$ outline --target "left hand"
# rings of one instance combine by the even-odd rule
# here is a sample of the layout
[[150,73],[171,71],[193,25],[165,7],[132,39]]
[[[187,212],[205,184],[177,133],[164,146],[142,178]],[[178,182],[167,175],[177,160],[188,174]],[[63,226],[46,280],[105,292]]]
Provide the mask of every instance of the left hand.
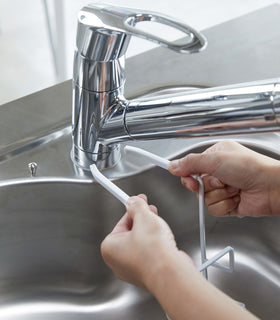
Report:
[[191,263],[191,259],[184,253],[178,250],[175,242],[173,233],[165,221],[157,215],[157,211],[156,207],[148,205],[146,196],[142,195],[136,197],[131,197],[126,204],[127,211],[109,235],[104,240],[101,245],[101,251],[103,258],[106,263],[120,279],[143,288],[148,289],[154,285],[152,284],[154,276],[167,256],[178,255],[184,255],[188,263]]

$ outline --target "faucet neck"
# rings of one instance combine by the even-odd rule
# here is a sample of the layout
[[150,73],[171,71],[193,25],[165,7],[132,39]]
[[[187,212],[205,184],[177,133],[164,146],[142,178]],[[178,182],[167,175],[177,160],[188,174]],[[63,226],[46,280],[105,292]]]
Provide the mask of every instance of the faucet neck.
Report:
[[122,56],[115,60],[107,61],[103,61],[91,60],[85,57],[76,49],[74,55],[73,78],[73,84],[79,87],[84,90],[87,90],[91,92],[112,92],[118,90],[119,88],[123,88],[125,81],[125,58],[126,57]]
[[[89,170],[89,166],[94,163],[98,164],[99,169],[100,168],[112,167],[120,158],[119,145],[105,145],[102,141],[102,135],[103,129],[107,124],[110,121],[110,131],[113,132],[113,126],[119,128],[118,135],[128,136],[127,135],[123,122],[124,106],[118,103],[119,97],[121,97],[123,93],[123,86],[113,91],[97,92],[86,90],[73,82],[73,101],[72,124],[72,138],[73,142],[72,153],[72,159],[76,165],[85,169]],[[109,120],[114,116],[114,122]]]
[[71,155],[74,163],[80,167],[89,170],[89,166],[93,163],[98,163],[98,168],[110,167],[119,161],[120,155],[119,145],[109,146],[105,145],[100,142],[100,133],[108,118],[111,112],[116,109],[116,103],[123,94],[125,79],[125,54],[130,38],[128,34],[91,25],[92,9],[86,7],[79,13],[76,46],[74,57],[73,76],[72,121],[72,137],[73,143]]

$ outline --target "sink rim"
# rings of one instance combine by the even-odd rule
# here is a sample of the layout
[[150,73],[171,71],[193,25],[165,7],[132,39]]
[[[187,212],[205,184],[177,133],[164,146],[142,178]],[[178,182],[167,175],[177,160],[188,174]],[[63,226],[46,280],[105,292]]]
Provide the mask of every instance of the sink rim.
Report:
[[[280,132],[271,133],[221,137],[182,139],[174,139],[162,140],[162,143],[158,143],[159,140],[130,142],[122,145],[121,150],[121,160],[112,168],[103,171],[104,175],[111,180],[118,180],[138,174],[156,166],[145,161],[142,161],[131,155],[126,155],[123,149],[125,144],[139,147],[155,153],[167,159],[173,159],[189,153],[198,148],[207,148],[220,141],[231,140],[237,141],[247,147],[255,149],[259,152],[265,151],[271,153],[271,156],[279,157],[280,153]],[[31,176],[30,174],[23,177],[8,178],[0,180],[0,188],[14,185],[35,184],[62,183],[70,183],[87,184],[96,183],[91,175],[90,171],[86,172],[75,166],[70,159],[70,153],[63,155],[73,168],[73,172],[67,176],[49,175],[39,175]],[[29,152],[33,151],[37,151],[37,153],[44,152],[44,148],[52,145],[52,143],[60,143],[60,138],[67,138],[70,134],[68,129],[55,140],[49,140],[42,145],[40,149],[36,146],[30,148]],[[20,161],[20,154],[4,162],[7,166],[10,160]],[[172,140],[172,147],[166,150],[163,146]],[[153,148],[159,145],[157,150]],[[26,151],[22,154],[29,154]],[[48,163],[48,158],[44,160]],[[49,166],[53,166],[50,162]]]

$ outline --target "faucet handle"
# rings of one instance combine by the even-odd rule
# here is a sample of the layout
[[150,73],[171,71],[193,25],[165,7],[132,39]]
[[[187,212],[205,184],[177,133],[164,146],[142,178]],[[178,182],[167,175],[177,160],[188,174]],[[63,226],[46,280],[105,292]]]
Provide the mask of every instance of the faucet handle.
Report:
[[[84,44],[85,37],[89,40],[88,30],[90,33],[92,39],[92,32],[94,31],[100,34],[115,36],[116,39],[113,41],[114,49],[111,48],[111,52],[106,52],[106,55],[113,59],[117,58],[124,54],[127,48],[128,43],[131,35],[135,36],[154,42],[177,52],[184,53],[192,53],[201,51],[206,47],[207,41],[203,35],[186,24],[165,15],[149,11],[118,7],[110,5],[98,4],[90,4],[81,10],[78,17],[80,27],[78,31],[79,36],[77,36],[77,48],[79,48],[79,39],[83,40]],[[162,38],[150,32],[143,31],[137,28],[137,24],[142,22],[154,22],[174,28],[186,34],[187,37],[179,42],[172,42]],[[105,55],[103,51],[103,57]],[[127,39],[124,38],[125,35]]]

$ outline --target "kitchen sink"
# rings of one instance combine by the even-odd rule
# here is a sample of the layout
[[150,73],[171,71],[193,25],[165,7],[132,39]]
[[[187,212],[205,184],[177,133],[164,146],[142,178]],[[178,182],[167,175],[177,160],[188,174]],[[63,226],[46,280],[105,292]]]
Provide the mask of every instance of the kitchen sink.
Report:
[[[71,145],[71,83],[68,81],[0,107],[0,319],[11,320],[88,320],[138,320],[143,319],[166,320],[165,312],[149,293],[118,280],[103,261],[100,252],[100,245],[105,236],[111,231],[124,212],[124,206],[93,180],[91,174],[74,166],[70,156]],[[150,89],[188,84],[214,86],[251,81],[279,76],[279,5],[272,6],[209,29],[204,32],[209,42],[209,48],[197,55],[186,56],[168,52],[162,47],[127,60],[126,98],[133,98]],[[236,300],[244,303],[246,308],[264,320],[279,320],[280,266],[280,217],[242,218],[218,218],[206,213],[206,229],[207,253],[208,259],[228,245],[235,249],[235,268],[233,274],[210,266],[208,270],[209,281]],[[178,246],[192,257],[196,266],[200,265],[198,206],[197,196],[181,186],[180,179],[161,169],[123,152],[122,145],[120,162],[113,168],[108,169],[102,172],[130,195],[146,193],[150,202],[158,207],[160,215],[167,221],[174,233]],[[280,135],[276,133],[238,136],[151,141],[131,143],[168,159],[179,157],[191,152],[201,152],[214,143],[227,138],[233,139],[257,151],[280,160]],[[32,175],[29,164],[37,163],[37,170]]]
[[[149,293],[118,280],[104,263],[100,253],[100,243],[111,230],[124,212],[123,206],[91,178],[89,172],[81,171],[73,166],[69,153],[71,148],[70,128],[66,127],[59,130],[49,139],[40,138],[8,154],[0,164],[1,177],[0,186],[0,319],[95,319],[99,320],[120,319],[165,319],[165,314],[159,305]],[[235,248],[235,269],[232,274],[212,267],[208,269],[209,281],[238,301],[242,301],[248,309],[263,319],[277,319],[280,312],[279,300],[280,274],[280,217],[270,218],[218,218],[206,213],[207,254],[209,258],[228,244]],[[113,179],[117,185],[131,195],[146,193],[150,202],[158,207],[160,215],[168,222],[174,233],[179,247],[189,253],[196,265],[200,265],[199,229],[198,224],[198,205],[196,195],[184,189],[180,183],[180,179],[157,167],[123,154],[121,162],[114,168],[104,171],[104,174]],[[168,158],[178,157],[191,152],[200,152],[223,137],[215,140],[205,138],[154,142],[150,141],[134,144]],[[277,132],[259,135],[232,137],[253,149],[280,160],[279,150],[280,138]],[[28,170],[29,162],[37,162],[37,173],[32,176]]]

